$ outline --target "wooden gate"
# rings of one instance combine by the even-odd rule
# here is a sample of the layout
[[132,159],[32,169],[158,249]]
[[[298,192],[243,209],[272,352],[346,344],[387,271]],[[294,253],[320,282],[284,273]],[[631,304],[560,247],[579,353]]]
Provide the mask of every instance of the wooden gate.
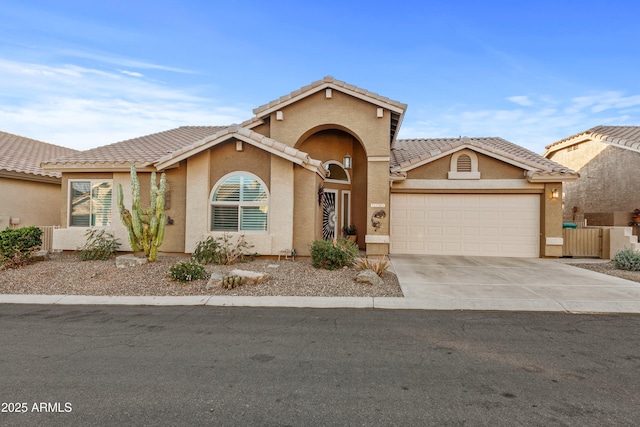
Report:
[[582,229],[563,229],[563,256],[588,257],[602,257],[602,242],[603,230],[599,228],[590,229],[584,228]]

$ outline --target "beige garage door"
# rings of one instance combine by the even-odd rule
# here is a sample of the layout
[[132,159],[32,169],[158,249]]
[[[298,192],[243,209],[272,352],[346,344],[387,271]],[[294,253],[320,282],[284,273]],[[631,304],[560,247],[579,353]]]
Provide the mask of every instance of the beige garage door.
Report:
[[515,195],[499,194],[495,195],[481,194],[477,195],[463,194],[457,195],[445,194],[391,194],[391,241],[390,252],[397,254],[432,254],[455,255],[523,257],[539,257],[540,207],[539,195]]

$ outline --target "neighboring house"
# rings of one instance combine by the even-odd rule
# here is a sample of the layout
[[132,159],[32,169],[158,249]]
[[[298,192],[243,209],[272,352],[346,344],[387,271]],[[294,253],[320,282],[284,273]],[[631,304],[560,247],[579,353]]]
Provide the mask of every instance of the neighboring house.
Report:
[[631,220],[632,212],[640,207],[640,178],[637,173],[640,168],[640,126],[598,126],[558,141],[546,147],[544,157],[564,165],[580,173],[580,179],[564,186],[564,221],[581,222],[586,219],[588,225],[615,226],[627,226]]
[[128,241],[115,203],[117,185],[125,187],[125,206],[130,206],[130,163],[135,163],[140,175],[143,196],[148,192],[150,171],[166,171],[168,182],[167,227],[162,251],[191,253],[198,241],[213,236],[244,234],[259,254],[274,255],[293,249],[306,256],[314,239],[340,237],[343,225],[355,224],[358,244],[370,255],[393,253],[523,256],[560,256],[562,252],[561,194],[563,181],[577,179],[575,172],[500,138],[396,140],[407,105],[327,77],[253,110],[255,117],[239,125],[183,127],[100,147],[43,164],[44,170],[62,172],[64,189],[62,221],[65,228],[56,231],[54,243],[58,249],[73,249],[81,243],[87,227],[110,227],[123,242]]
[[41,162],[76,153],[76,150],[62,147],[0,131],[0,230],[10,226],[25,226],[32,225],[43,226],[60,225],[61,172],[45,171],[40,166]]

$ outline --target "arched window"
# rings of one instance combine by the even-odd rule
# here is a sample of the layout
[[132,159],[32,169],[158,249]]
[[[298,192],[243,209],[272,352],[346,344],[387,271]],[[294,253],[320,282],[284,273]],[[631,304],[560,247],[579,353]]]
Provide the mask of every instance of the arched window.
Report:
[[259,178],[247,172],[231,173],[224,177],[214,186],[210,200],[211,208],[211,217],[210,230],[225,232],[254,231],[268,231],[268,214],[269,196],[265,185]]
[[331,160],[324,163],[324,167],[329,171],[329,176],[324,180],[327,182],[333,182],[337,183],[350,184],[350,176],[347,170],[343,167],[342,163],[338,162],[334,160]]

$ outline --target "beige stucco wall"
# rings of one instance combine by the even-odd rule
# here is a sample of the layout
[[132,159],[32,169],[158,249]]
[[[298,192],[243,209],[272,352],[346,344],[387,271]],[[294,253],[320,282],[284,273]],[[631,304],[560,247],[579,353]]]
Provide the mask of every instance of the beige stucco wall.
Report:
[[10,218],[19,219],[18,227],[33,225],[43,226],[60,225],[59,203],[61,190],[61,183],[45,183],[19,179],[0,177],[0,230],[10,226]]
[[[120,251],[131,251],[127,230],[120,220],[119,208],[117,204],[118,185],[122,185],[123,191],[123,200],[125,207],[130,210],[132,205],[131,184],[130,172],[117,172],[115,173],[64,173],[63,178],[63,185],[62,198],[58,200],[61,205],[63,228],[54,232],[54,249],[61,250],[74,250],[86,241],[85,233],[89,230],[84,227],[72,227],[68,225],[68,208],[69,180],[94,179],[113,180],[113,185],[112,215],[111,226],[104,228],[121,241]],[[170,200],[166,214],[174,220],[174,225],[166,225],[164,238],[160,252],[184,252],[186,213],[185,187],[186,181],[186,161],[180,163],[178,167],[167,171],[167,195]],[[150,182],[151,174],[147,172],[139,172],[138,177],[140,184],[141,206],[147,209],[150,199]],[[156,179],[159,183],[160,173],[157,173]]]
[[318,202],[318,189],[323,182],[321,177],[317,174],[296,165],[293,170],[295,186],[293,193],[293,247],[300,256],[310,256],[310,246],[314,240],[321,237],[322,209]]
[[[478,170],[481,175],[481,179],[524,179],[523,169],[488,156],[481,153],[475,153],[478,160]],[[451,169],[451,159],[453,155],[448,155],[407,172],[407,179],[448,179],[448,173]]]
[[[324,89],[295,103],[282,108],[283,120],[276,120],[276,113],[271,114],[270,123],[270,137],[316,155],[318,149],[313,141],[321,141],[323,130],[334,129],[346,132],[354,138],[352,156],[354,163],[352,201],[352,219],[358,230],[358,244],[366,243],[367,253],[375,254],[388,253],[388,217],[384,221],[385,225],[378,231],[374,231],[369,218],[376,209],[370,205],[384,205],[388,210],[389,198],[389,184],[390,124],[391,116],[390,111],[384,110],[382,118],[377,117],[378,106],[334,90],[331,98],[326,98]],[[333,141],[330,133],[326,147],[337,152],[330,154],[340,159],[346,154],[339,152],[339,141]],[[321,153],[320,159],[326,159],[327,153]]]
[[[269,194],[269,227],[267,232],[244,232],[227,234],[234,240],[243,235],[246,241],[253,246],[251,251],[264,255],[277,255],[283,250],[288,250],[294,247],[293,241],[294,225],[293,217],[294,209],[294,166],[290,161],[255,147],[247,143],[243,144],[242,151],[236,151],[235,141],[230,141],[187,159],[186,188],[187,207],[186,213],[185,252],[192,253],[198,242],[210,236],[217,238],[222,237],[224,233],[210,232],[210,199],[212,189],[221,178],[232,172],[245,171],[258,176],[267,186]],[[315,173],[303,169],[303,172],[311,176]]]
[[[546,183],[543,193],[541,195],[541,216],[541,229],[540,252],[541,257],[561,257],[563,248],[562,219],[562,182]],[[557,200],[551,197],[552,189],[557,188],[560,196]]]
[[[640,176],[636,173],[640,164],[640,153],[597,141],[588,140],[574,146],[565,148],[550,155],[550,159],[574,170],[580,174],[580,178],[574,182],[566,182],[564,188],[564,221],[573,221],[582,222],[586,214],[597,214],[604,218],[615,219],[614,212],[628,212],[629,216],[634,209],[640,208],[640,191],[636,191],[640,184]],[[606,224],[601,222],[600,225],[627,225],[614,223]],[[574,208],[577,209],[574,215]]]
[[377,106],[334,90],[331,98],[325,98],[325,91],[321,91],[283,108],[283,121],[277,121],[275,113],[271,115],[270,128],[271,138],[293,146],[307,139],[308,136],[318,131],[323,127],[346,130],[360,140],[369,156],[388,156],[390,145],[389,135],[390,121],[390,112],[386,110],[383,118],[376,118]]

